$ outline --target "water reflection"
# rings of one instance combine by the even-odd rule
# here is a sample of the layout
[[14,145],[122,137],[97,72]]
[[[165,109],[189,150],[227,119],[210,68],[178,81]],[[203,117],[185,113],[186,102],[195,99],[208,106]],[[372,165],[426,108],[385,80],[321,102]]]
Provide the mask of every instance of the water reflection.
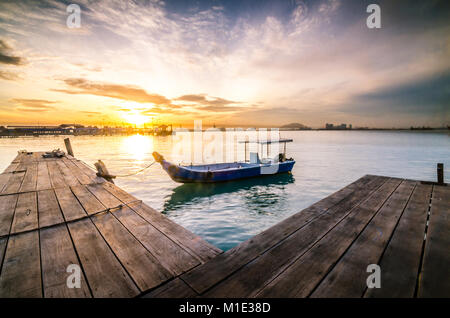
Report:
[[212,199],[216,196],[224,194],[228,194],[241,195],[251,211],[263,213],[265,207],[271,207],[284,199],[284,186],[289,184],[294,183],[295,179],[292,174],[287,174],[272,175],[256,178],[245,179],[237,181],[218,183],[205,184],[199,183],[190,183],[181,185],[175,188],[169,198],[164,202],[163,213],[168,213],[172,211],[180,209],[188,205],[199,203],[203,198]]

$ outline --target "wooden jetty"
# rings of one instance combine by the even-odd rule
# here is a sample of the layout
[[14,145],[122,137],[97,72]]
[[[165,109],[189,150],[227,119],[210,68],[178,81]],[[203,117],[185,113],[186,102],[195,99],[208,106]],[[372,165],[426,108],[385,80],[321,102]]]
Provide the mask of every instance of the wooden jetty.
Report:
[[[19,154],[0,176],[0,297],[135,297],[164,283],[213,258],[221,251],[167,218],[131,195],[100,177],[82,162],[68,155],[62,158],[42,158],[42,152],[28,153],[24,152]],[[72,263],[81,267],[81,288],[67,288],[67,279],[70,274],[67,269]]]
[[[100,177],[84,163],[69,155],[62,158],[43,158],[41,152],[25,153],[19,154],[0,176],[0,297],[303,297],[450,297],[450,187],[404,179],[367,175],[329,196],[226,252],[221,251],[167,218],[120,188]],[[367,277],[372,274],[366,270],[370,264],[379,264],[381,271],[381,288],[367,288]],[[81,268],[81,288],[67,288],[68,268],[73,263]]]

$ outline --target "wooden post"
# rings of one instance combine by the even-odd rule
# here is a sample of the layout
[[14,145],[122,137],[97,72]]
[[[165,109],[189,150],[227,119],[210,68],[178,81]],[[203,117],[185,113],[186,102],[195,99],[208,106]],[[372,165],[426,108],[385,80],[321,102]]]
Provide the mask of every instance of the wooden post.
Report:
[[444,182],[444,167],[443,163],[438,163],[437,166],[437,180],[438,184],[443,184]]
[[113,179],[117,176],[110,175],[108,169],[107,169],[105,164],[100,160],[97,160],[99,161],[94,164],[97,169],[97,176],[103,177],[104,178],[109,182],[114,184]]
[[70,140],[69,138],[65,138],[64,140],[67,152],[70,156],[74,157],[74,155]]

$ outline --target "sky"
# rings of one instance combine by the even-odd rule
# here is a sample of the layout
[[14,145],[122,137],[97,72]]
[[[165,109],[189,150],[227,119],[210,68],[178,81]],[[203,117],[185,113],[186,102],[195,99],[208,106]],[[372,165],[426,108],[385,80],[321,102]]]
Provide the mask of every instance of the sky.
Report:
[[[440,126],[450,124],[450,0],[411,1],[317,0],[233,0],[133,1],[119,0],[28,1],[22,0],[10,1],[0,0],[0,125],[77,123],[87,125],[107,125],[157,123],[171,123],[189,128],[195,120],[202,120],[204,126],[245,127],[273,127],[296,122],[315,128],[322,127],[327,123],[346,123],[358,127],[396,128],[415,126]],[[366,7],[372,3],[378,4],[381,10],[381,28],[368,28]],[[66,10],[70,3],[79,4],[80,10],[80,28],[69,28],[66,23],[70,14]]]

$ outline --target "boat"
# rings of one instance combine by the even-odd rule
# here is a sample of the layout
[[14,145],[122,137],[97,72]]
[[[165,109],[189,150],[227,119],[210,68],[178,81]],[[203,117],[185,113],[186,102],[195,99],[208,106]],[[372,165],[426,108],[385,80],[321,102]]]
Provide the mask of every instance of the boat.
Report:
[[286,159],[286,143],[294,141],[291,139],[279,139],[281,140],[255,141],[262,146],[267,145],[267,155],[269,152],[269,145],[273,143],[284,143],[284,152],[279,154],[274,158],[269,158],[259,159],[259,152],[250,152],[250,160],[247,160],[247,144],[252,142],[246,141],[240,141],[245,144],[245,157],[244,162],[222,163],[195,165],[178,165],[165,160],[163,156],[157,152],[153,152],[153,156],[156,162],[160,163],[162,167],[174,181],[182,183],[210,183],[230,181],[249,178],[259,177],[283,173],[290,173],[296,161],[292,158]]

